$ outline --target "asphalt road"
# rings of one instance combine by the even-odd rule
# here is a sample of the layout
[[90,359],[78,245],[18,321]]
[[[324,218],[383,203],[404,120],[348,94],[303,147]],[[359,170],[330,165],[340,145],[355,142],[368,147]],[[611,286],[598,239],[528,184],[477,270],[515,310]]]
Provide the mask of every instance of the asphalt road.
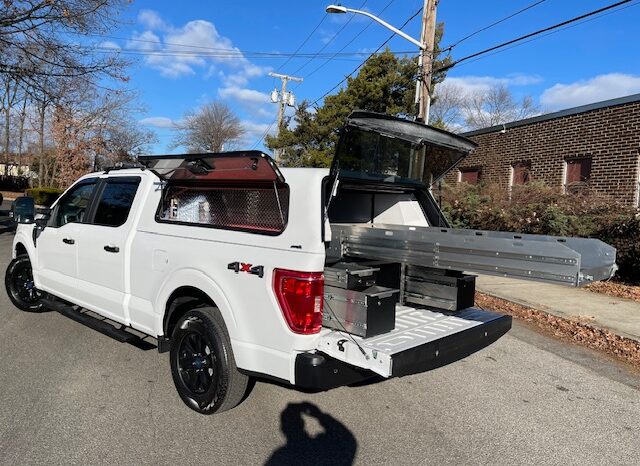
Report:
[[[294,464],[464,464],[640,464],[640,375],[598,353],[567,345],[517,324],[513,330],[494,345],[461,361],[424,374],[357,387],[346,387],[314,395],[259,381],[246,401],[235,409],[219,415],[201,416],[185,407],[176,395],[170,375],[167,355],[120,343],[57,313],[29,314],[16,311],[2,290],[0,298],[0,464],[8,464]],[[4,268],[9,261],[11,233],[0,235],[0,264]]]

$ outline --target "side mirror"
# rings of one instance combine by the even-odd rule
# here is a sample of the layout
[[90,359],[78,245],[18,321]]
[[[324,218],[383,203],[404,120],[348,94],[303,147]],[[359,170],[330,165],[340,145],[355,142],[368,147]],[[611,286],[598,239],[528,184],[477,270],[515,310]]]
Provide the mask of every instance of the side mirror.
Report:
[[17,223],[21,223],[30,224],[34,222],[36,213],[34,198],[26,196],[20,197],[14,200],[12,203],[10,211],[10,215]]

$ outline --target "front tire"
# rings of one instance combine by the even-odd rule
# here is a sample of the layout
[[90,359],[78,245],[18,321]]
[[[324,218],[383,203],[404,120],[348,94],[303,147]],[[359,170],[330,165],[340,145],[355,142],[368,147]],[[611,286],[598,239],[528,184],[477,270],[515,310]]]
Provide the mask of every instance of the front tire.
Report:
[[31,264],[28,255],[22,255],[11,261],[6,271],[5,278],[5,287],[8,295],[11,301],[18,309],[28,312],[41,312],[45,309],[41,300],[43,293],[36,288],[33,279]]
[[247,389],[248,377],[237,370],[227,330],[219,310],[214,307],[201,307],[187,312],[178,322],[171,337],[170,358],[172,376],[179,395],[188,407],[202,414],[211,414],[231,409],[241,402]]

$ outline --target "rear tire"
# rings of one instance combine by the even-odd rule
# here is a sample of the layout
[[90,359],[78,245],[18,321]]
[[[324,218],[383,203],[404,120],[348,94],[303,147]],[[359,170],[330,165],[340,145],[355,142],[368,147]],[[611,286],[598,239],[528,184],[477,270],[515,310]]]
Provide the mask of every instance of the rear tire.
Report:
[[10,263],[6,271],[5,278],[5,287],[8,295],[12,303],[19,309],[26,312],[41,312],[45,310],[42,301],[43,293],[34,286],[31,264],[28,255],[20,255]]
[[238,371],[233,354],[229,335],[219,310],[214,307],[201,307],[187,312],[178,322],[171,337],[170,362],[173,380],[179,395],[185,404],[192,409],[202,414],[211,414],[231,409],[241,402],[246,392],[249,378]]

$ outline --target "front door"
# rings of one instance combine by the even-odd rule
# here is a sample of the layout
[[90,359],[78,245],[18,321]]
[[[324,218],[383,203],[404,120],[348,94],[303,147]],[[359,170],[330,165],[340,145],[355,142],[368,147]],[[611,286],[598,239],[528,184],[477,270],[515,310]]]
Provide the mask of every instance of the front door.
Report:
[[77,252],[79,228],[86,219],[88,208],[97,184],[97,178],[81,180],[66,192],[53,209],[51,217],[47,225],[37,238],[36,246],[37,266],[34,270],[34,277],[37,287],[61,298],[73,301],[77,295],[77,285],[76,281],[77,269]]

